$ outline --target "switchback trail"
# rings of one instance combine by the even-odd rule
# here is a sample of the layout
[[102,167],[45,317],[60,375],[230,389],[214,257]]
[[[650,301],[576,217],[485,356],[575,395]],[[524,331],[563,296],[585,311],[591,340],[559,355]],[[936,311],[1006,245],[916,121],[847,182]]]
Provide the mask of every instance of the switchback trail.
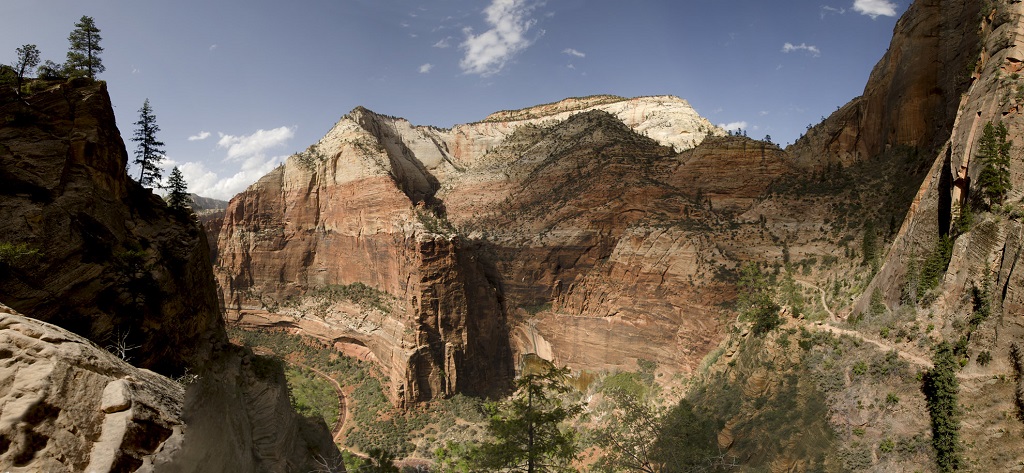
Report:
[[819,292],[821,304],[823,308],[829,315],[829,321],[823,324],[813,323],[806,325],[812,329],[817,330],[823,330],[838,335],[846,335],[851,337],[873,345],[884,351],[894,351],[903,359],[913,364],[930,369],[933,367],[931,360],[909,352],[904,351],[888,343],[866,337],[859,331],[840,328],[831,324],[839,320],[836,315],[827,304],[825,297],[825,291],[818,286],[807,281],[799,280],[794,280],[798,283],[809,288],[815,289]]
[[798,283],[806,287],[814,289],[818,291],[820,296],[820,301],[822,306],[825,311],[829,314],[830,320],[837,320],[836,314],[831,310],[826,301],[825,296],[826,294],[824,290],[818,286],[810,282],[797,279],[793,279]]

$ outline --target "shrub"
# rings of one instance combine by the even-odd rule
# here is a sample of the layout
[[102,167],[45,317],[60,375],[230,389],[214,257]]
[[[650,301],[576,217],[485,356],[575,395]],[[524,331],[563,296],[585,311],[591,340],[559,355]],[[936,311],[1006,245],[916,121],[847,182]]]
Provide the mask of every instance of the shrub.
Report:
[[886,397],[885,404],[890,406],[894,406],[900,402],[900,399],[895,393],[889,392]]
[[978,354],[976,358],[976,362],[981,366],[985,366],[992,361],[992,355],[988,350],[984,350]]
[[884,453],[888,453],[892,452],[895,448],[895,442],[889,438],[885,438],[879,445],[880,452]]
[[37,259],[40,255],[40,251],[24,243],[0,242],[0,265],[13,265],[22,261]]

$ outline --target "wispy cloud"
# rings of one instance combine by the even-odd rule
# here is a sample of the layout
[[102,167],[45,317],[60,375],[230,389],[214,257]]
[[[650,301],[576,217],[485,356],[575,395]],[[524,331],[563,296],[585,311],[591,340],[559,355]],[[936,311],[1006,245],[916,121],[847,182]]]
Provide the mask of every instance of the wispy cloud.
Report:
[[471,28],[463,29],[466,39],[460,46],[466,52],[459,65],[465,73],[489,76],[501,71],[512,57],[532,44],[534,40],[526,36],[530,29],[536,25],[536,20],[530,17],[535,5],[525,0],[494,0],[484,11],[486,22],[492,27],[479,35],[474,35]]
[[424,74],[428,73],[433,69],[434,65],[429,63],[426,63],[418,67],[419,73]]
[[268,150],[285,145],[294,135],[294,127],[283,126],[278,128],[267,130],[261,129],[250,135],[236,136],[219,133],[218,147],[227,149],[226,161],[240,161],[255,157],[264,157]]
[[562,51],[563,52],[561,53],[580,58],[582,58],[586,57],[586,54],[573,48],[567,48]]
[[844,15],[848,11],[844,8],[839,8],[826,5],[821,6],[821,11],[820,15],[822,19],[829,15],[833,14]]
[[202,131],[195,135],[194,135],[187,137],[188,141],[198,141],[207,139],[211,134],[212,133],[206,131]]
[[816,57],[820,56],[821,52],[818,47],[804,43],[797,45],[787,42],[783,45],[782,52],[787,53],[798,51],[805,51]]
[[213,44],[209,46],[209,51],[211,51],[211,52],[217,49],[218,47],[218,45],[217,44]]
[[853,10],[864,15],[869,15],[873,20],[879,16],[896,16],[896,4],[893,3],[887,0],[855,0],[853,4]]
[[433,47],[436,48],[442,49],[449,48],[451,45],[451,37],[447,37],[440,40],[433,44]]
[[727,131],[733,131],[733,132],[741,130],[747,128],[748,124],[746,121],[736,121],[734,122],[719,124],[719,127],[724,129]]

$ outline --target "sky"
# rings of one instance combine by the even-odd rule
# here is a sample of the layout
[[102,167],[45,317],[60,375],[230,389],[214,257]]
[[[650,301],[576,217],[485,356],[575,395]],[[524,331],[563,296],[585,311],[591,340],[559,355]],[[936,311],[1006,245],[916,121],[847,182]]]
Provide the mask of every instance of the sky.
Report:
[[359,105],[379,113],[407,118],[412,124],[445,127],[478,121],[493,112],[553,102],[568,97],[607,94],[624,96],[677,95],[714,123],[786,145],[863,91],[869,73],[888,48],[894,25],[911,0],[630,0],[304,0],[282,1],[260,0],[1,0],[0,5],[0,63],[12,64],[19,45],[36,44],[45,60],[64,62],[73,25],[84,15],[92,17],[101,32],[102,62],[119,129],[131,154],[135,150],[130,138],[143,101],[149,99],[167,155],[163,167],[179,166],[192,193],[227,200],[295,153],[316,142],[344,115]]

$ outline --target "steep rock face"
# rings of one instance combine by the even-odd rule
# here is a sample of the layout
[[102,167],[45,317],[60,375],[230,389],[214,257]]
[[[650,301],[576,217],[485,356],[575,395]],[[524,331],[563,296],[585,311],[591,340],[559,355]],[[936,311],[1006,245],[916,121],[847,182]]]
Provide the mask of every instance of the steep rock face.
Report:
[[[928,177],[919,190],[910,214],[900,230],[885,265],[875,281],[891,299],[899,298],[899,288],[906,278],[908,263],[929,253],[942,236],[956,237],[952,258],[941,287],[941,309],[950,316],[956,313],[962,294],[970,292],[972,286],[994,285],[1000,305],[1008,303],[1011,310],[1003,314],[1015,314],[1016,292],[1008,282],[1020,277],[1014,273],[1019,246],[1019,225],[1014,217],[1005,220],[986,213],[978,216],[974,226],[967,229],[956,229],[954,220],[969,205],[980,211],[975,193],[981,192],[974,182],[984,165],[976,157],[982,130],[986,123],[1002,123],[1009,129],[1009,139],[1019,142],[1024,136],[1020,120],[1019,99],[1011,95],[1019,80],[1003,76],[1016,68],[1022,57],[1019,36],[1022,10],[1020,4],[999,5],[983,17],[979,34],[982,48],[974,80],[957,103],[955,121],[943,144],[938,150]],[[1011,160],[1010,176],[1013,188],[1006,200],[1007,210],[1019,204],[1022,194],[1021,174],[1024,167],[1019,160]]]
[[[976,182],[983,166],[978,158],[980,138],[986,123],[1003,123],[1015,144],[1024,139],[1019,90],[1024,90],[1020,80],[1022,16],[1024,8],[1019,2],[984,2],[991,9],[979,12],[979,2],[916,1],[898,23],[891,50],[875,69],[863,96],[840,110],[790,150],[801,163],[814,163],[813,146],[825,146],[841,159],[859,148],[863,154],[912,145],[930,159],[928,170],[876,273],[859,296],[839,315],[870,322],[872,297],[885,301],[885,314],[896,327],[928,326],[924,347],[903,345],[900,349],[927,361],[931,354],[927,348],[942,340],[957,346],[964,365],[960,372],[960,403],[972,406],[971,415],[962,422],[963,453],[975,469],[999,471],[1016,468],[1024,452],[1019,445],[1020,422],[1006,417],[1006,410],[1021,405],[1018,386],[1011,382],[993,382],[1015,376],[1014,358],[1024,336],[1020,287],[1020,214],[1024,169],[1021,159],[1011,159],[1010,178],[1013,188],[1003,203],[990,209],[978,198],[981,190]],[[934,288],[920,285],[923,261],[941,258],[944,238],[950,238],[947,266],[942,258],[939,278]],[[901,72],[894,59],[919,50],[930,63]],[[971,207],[973,216],[968,222],[957,218]],[[860,124],[878,119],[875,131]],[[991,356],[991,361],[982,361],[981,353]]]
[[[491,153],[496,155],[528,149],[509,166],[501,169],[502,187],[494,186],[485,172],[468,173],[439,195],[447,205],[449,219],[471,235],[480,234],[494,252],[508,308],[516,315],[515,348],[522,353],[532,352],[579,369],[630,369],[641,358],[655,361],[673,370],[691,370],[722,335],[722,303],[732,297],[731,285],[716,276],[720,265],[735,266],[715,246],[727,214],[748,208],[778,176],[788,171],[778,147],[743,138],[713,138],[679,155],[635,133],[609,113],[594,111],[579,114],[557,126],[526,132]],[[714,172],[720,164],[735,172]]]
[[[105,83],[86,80],[32,83],[35,92],[20,96],[6,89],[0,95],[0,175],[4,183],[0,200],[0,254],[0,302],[14,309],[79,334],[81,339],[44,323],[14,315],[4,316],[5,337],[0,361],[10,376],[2,376],[9,403],[3,407],[3,467],[33,464],[27,471],[80,471],[92,464],[99,471],[128,469],[158,461],[169,471],[205,471],[217,461],[227,461],[220,470],[257,471],[290,471],[309,467],[311,450],[330,455],[337,452],[326,431],[302,436],[302,422],[290,407],[281,370],[255,370],[244,362],[252,355],[228,345],[203,229],[186,214],[169,210],[162,200],[126,177],[127,152],[117,130]],[[169,375],[198,375],[187,394],[181,386],[161,376],[114,359],[97,344],[140,366]],[[97,414],[97,402],[121,398]],[[211,393],[198,402],[197,393]],[[204,410],[216,402],[217,411]],[[130,396],[134,407],[124,405]]]
[[209,357],[212,343],[224,337],[204,233],[184,217],[168,210],[159,197],[131,182],[125,173],[127,158],[104,84],[56,84],[23,100],[12,93],[0,94],[0,113],[12,123],[0,129],[0,175],[5,183],[0,208],[5,224],[0,229],[0,243],[22,247],[28,254],[3,263],[0,273],[0,301],[43,320],[69,329],[103,345],[119,342],[148,348],[133,354],[137,365],[172,374]]
[[[402,402],[424,400],[461,390],[470,391],[487,387],[488,376],[469,377],[459,386],[460,375],[472,370],[483,373],[508,372],[497,360],[508,358],[491,352],[502,349],[490,332],[502,329],[497,300],[476,262],[462,255],[460,239],[428,231],[422,222],[437,218],[422,203],[431,198],[436,186],[420,162],[413,159],[404,142],[377,138],[396,131],[366,117],[375,116],[357,109],[303,155],[294,157],[230,202],[220,236],[220,276],[229,315],[255,309],[299,315],[312,312],[302,297],[334,287],[360,284],[381,300],[376,304],[344,304],[347,292],[334,294],[329,313],[319,312],[326,319],[336,319],[331,337],[367,347],[392,379],[391,397]],[[467,300],[466,280],[482,286],[482,297]],[[473,363],[499,363],[496,368],[476,370]],[[474,350],[486,351],[478,356],[466,356]]]
[[[351,353],[368,353],[391,376],[391,395],[398,402],[422,400],[459,391],[482,392],[502,386],[512,373],[512,352],[532,352],[535,345],[555,346],[557,361],[595,369],[635,366],[636,359],[651,356],[673,368],[692,367],[721,334],[721,303],[732,293],[719,282],[708,282],[719,263],[712,243],[694,230],[723,223],[717,212],[737,212],[748,208],[787,167],[777,146],[740,138],[713,138],[713,143],[676,156],[671,146],[687,148],[719,132],[679,99],[667,96],[632,99],[597,97],[496,114],[484,121],[447,130],[420,126],[358,108],[342,119],[325,137],[231,201],[219,238],[218,274],[229,313],[245,324],[295,327]],[[352,298],[354,284],[370,288],[385,302],[375,309]],[[607,333],[604,351],[589,348],[597,340],[583,335],[594,326]],[[744,172],[726,176],[714,172],[715,161],[727,162]],[[657,355],[645,355],[639,340],[657,340]],[[694,222],[690,230],[671,228],[679,217]]]
[[955,0],[914,1],[895,26],[893,39],[887,52],[873,69],[862,95],[846,105],[798,141],[789,151],[805,165],[818,167],[829,161],[838,161],[846,165],[858,160],[869,159],[893,147],[910,146],[930,152],[942,143],[952,127],[961,93],[969,83],[978,58],[977,35],[979,3]]

